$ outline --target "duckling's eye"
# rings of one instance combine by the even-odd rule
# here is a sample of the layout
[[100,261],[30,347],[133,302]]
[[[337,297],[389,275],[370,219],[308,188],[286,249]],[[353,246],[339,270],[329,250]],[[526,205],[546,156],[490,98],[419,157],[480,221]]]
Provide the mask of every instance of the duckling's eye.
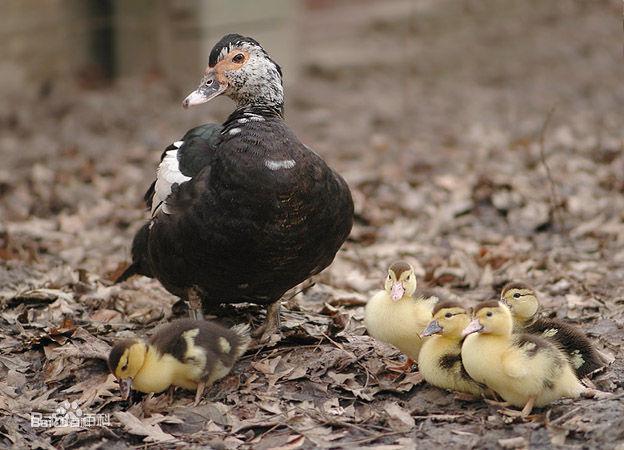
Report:
[[232,61],[236,63],[240,63],[243,62],[245,57],[244,56],[242,53],[240,53],[236,55],[232,58]]
[[124,366],[122,366],[121,370],[124,371],[126,371],[128,367],[128,366],[127,362]]
[[520,298],[521,294],[519,293],[515,293],[514,292],[513,297],[516,299]]
[[490,311],[489,310],[486,314],[487,317],[492,317],[493,315],[494,314]]
[[447,319],[452,317],[453,315],[453,314],[449,312],[445,314],[445,318],[447,318]]

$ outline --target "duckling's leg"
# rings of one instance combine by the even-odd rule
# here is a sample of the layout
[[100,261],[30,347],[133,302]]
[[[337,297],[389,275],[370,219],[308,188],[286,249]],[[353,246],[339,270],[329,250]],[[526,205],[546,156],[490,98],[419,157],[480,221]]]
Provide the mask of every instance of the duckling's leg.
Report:
[[167,393],[167,400],[169,405],[172,405],[174,400],[174,395],[176,387],[175,385],[172,385],[168,388]]
[[202,304],[200,296],[198,290],[194,287],[190,287],[186,292],[187,301],[189,306],[189,314],[190,318],[196,320],[203,319]]
[[503,401],[492,400],[487,398],[483,398],[484,402],[489,405],[504,407],[508,406],[511,404],[509,402]]
[[522,410],[522,417],[527,417],[531,412],[533,408],[535,400],[535,396],[530,396],[525,406]]
[[411,369],[415,361],[412,358],[408,357],[405,363],[401,365],[395,366],[387,366],[387,369],[391,371],[398,372],[407,372],[411,371]]
[[252,332],[252,336],[259,339],[260,342],[267,342],[273,334],[280,332],[280,302],[279,300],[268,305],[266,315],[265,321],[262,325]]
[[195,399],[193,406],[197,406],[200,402],[203,396],[204,391],[206,386],[206,382],[199,382],[197,386],[196,394]]

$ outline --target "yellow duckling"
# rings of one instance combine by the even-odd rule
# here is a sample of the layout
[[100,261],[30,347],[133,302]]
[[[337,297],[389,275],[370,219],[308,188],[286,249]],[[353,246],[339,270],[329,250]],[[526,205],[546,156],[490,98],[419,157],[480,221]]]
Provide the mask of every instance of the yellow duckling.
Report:
[[484,393],[482,387],[469,376],[464,367],[461,357],[462,332],[470,322],[470,317],[466,309],[456,302],[450,301],[445,301],[437,303],[433,310],[433,319],[421,334],[422,337],[432,336],[423,343],[418,359],[418,365],[419,371],[423,377],[429,384],[445,389],[457,391],[475,396],[480,396]]
[[521,332],[540,335],[557,343],[568,356],[578,377],[582,378],[608,364],[595,348],[585,334],[578,328],[561,320],[538,317],[537,313],[540,305],[535,290],[527,284],[518,282],[513,282],[507,284],[501,291],[501,300],[508,306],[511,311],[514,322],[514,332]]
[[563,397],[576,398],[585,392],[586,388],[580,383],[565,354],[554,344],[538,336],[530,334],[512,334],[513,322],[509,308],[501,302],[492,301],[482,303],[475,311],[472,322],[463,330],[462,335],[467,336],[462,346],[461,355],[466,371],[476,382],[484,384],[500,395],[509,404],[523,408],[521,414],[525,416],[531,413],[534,406],[541,407]]
[[146,393],[159,393],[173,386],[177,386],[191,390],[196,390],[195,404],[199,403],[205,387],[228,374],[237,360],[244,354],[250,342],[249,329],[248,325],[238,325],[228,329],[216,323],[202,320],[181,319],[159,327],[148,342],[139,339],[125,340],[117,343],[110,352],[108,362],[109,368],[119,382],[123,397],[127,398],[131,388]]
[[392,264],[388,271],[388,275],[385,281],[385,289],[374,295],[368,302],[365,309],[365,325],[369,334],[377,340],[391,344],[407,355],[408,359],[404,365],[388,368],[400,371],[409,370],[418,357],[423,340],[419,334],[427,325],[432,317],[432,310],[437,298],[413,297],[417,286],[417,282],[413,267],[406,262],[400,261]]

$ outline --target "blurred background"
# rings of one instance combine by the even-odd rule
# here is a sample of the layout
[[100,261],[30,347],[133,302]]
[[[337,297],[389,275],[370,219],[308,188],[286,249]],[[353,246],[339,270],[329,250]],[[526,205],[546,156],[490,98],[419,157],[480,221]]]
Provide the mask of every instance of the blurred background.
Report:
[[[359,219],[352,238],[360,242],[402,246],[405,241],[436,241],[430,252],[452,251],[446,235],[457,236],[470,216],[470,237],[477,242],[495,239],[491,234],[528,236],[537,230],[574,227],[586,220],[621,221],[624,163],[622,148],[624,99],[620,7],[618,0],[545,2],[538,0],[339,0],[231,0],[3,0],[0,22],[3,44],[0,49],[0,221],[2,258],[83,268],[104,276],[115,271],[128,257],[131,235],[146,217],[141,198],[153,178],[162,149],[191,127],[206,121],[222,121],[234,106],[226,97],[185,112],[180,101],[197,86],[213,44],[225,33],[236,32],[255,37],[284,68],[286,91],[286,119],[301,139],[326,158],[348,179],[354,191]],[[556,188],[554,199],[541,157],[546,156]],[[545,137],[545,154],[540,153],[540,134],[552,109]],[[572,215],[554,223],[557,207]]]

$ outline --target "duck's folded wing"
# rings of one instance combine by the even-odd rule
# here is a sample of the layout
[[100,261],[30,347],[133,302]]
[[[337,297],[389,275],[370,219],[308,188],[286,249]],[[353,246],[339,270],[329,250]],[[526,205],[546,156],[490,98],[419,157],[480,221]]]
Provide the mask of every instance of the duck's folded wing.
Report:
[[167,203],[167,199],[176,187],[190,180],[209,164],[213,155],[214,149],[218,142],[222,126],[215,124],[207,124],[194,128],[186,133],[182,140],[175,142],[166,148],[161,157],[161,161],[157,171],[157,178],[152,184],[146,193],[144,199],[153,216],[162,210],[166,215],[171,212]]

